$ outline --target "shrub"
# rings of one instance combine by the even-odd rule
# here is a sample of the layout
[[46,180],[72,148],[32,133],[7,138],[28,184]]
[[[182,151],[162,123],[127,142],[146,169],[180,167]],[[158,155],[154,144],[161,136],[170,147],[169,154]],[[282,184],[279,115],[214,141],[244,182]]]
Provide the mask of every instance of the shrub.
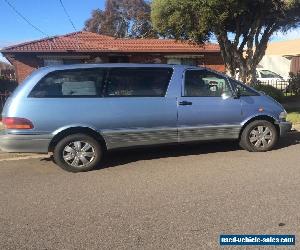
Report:
[[283,92],[280,90],[270,85],[257,84],[253,86],[256,90],[261,91],[270,96],[274,99],[280,102],[283,100],[284,96]]
[[288,87],[290,92],[291,90],[294,94],[299,95],[300,95],[300,72],[296,73],[298,74],[292,74],[294,73],[290,72],[290,77],[289,81],[290,83]]

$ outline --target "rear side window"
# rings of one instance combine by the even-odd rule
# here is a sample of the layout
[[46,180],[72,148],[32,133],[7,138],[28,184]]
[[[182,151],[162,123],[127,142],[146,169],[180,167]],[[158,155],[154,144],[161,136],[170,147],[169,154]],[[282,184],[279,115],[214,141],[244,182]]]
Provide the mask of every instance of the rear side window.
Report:
[[110,70],[106,84],[106,87],[104,93],[105,97],[160,97],[165,96],[166,92],[173,70],[170,68],[115,68]]
[[60,97],[96,97],[101,95],[102,87],[104,83],[105,74],[103,69],[76,69],[74,70],[67,70],[55,71],[50,73],[40,80],[30,93],[29,97],[43,98]]

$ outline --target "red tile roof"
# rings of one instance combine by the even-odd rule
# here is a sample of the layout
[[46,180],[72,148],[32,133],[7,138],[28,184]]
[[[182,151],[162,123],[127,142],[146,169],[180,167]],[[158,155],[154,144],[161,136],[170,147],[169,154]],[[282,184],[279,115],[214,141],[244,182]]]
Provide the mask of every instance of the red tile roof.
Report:
[[183,53],[198,52],[219,52],[220,50],[217,44],[194,45],[188,42],[182,42],[170,39],[124,39],[112,37],[84,31],[80,31],[64,35],[41,39],[11,46],[2,49],[2,52],[68,52],[72,51],[77,52],[179,52]]

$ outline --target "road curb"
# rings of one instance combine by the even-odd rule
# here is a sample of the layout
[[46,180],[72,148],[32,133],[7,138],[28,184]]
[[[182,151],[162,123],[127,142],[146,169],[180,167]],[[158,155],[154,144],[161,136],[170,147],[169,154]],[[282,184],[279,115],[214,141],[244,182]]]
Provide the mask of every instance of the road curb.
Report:
[[40,155],[33,155],[25,156],[15,157],[11,157],[0,159],[0,162],[9,161],[25,160],[30,159],[32,159],[47,158],[51,156],[46,154],[42,154]]

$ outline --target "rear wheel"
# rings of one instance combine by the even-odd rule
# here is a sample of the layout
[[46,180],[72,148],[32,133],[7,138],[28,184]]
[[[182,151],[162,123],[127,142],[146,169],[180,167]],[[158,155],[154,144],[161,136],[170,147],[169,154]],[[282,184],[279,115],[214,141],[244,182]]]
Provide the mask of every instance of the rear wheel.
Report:
[[240,142],[240,146],[245,149],[251,152],[263,152],[271,150],[276,144],[278,140],[278,132],[276,128],[273,123],[270,122],[265,120],[257,120],[248,124],[244,129],[241,136]]
[[84,134],[73,134],[66,137],[59,141],[55,147],[53,154],[55,163],[65,170],[72,172],[82,172],[91,170],[95,168],[100,162],[102,158],[102,150],[99,142],[92,137]]

